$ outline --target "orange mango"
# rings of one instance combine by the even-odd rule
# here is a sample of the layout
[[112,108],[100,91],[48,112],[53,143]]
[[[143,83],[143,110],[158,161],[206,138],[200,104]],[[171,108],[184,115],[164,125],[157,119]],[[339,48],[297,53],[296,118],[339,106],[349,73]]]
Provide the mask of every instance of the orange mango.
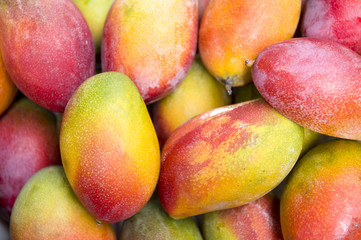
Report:
[[208,212],[241,206],[258,198],[270,191],[280,183],[290,171],[300,154],[303,140],[303,128],[284,117],[267,104],[263,99],[217,108],[197,116],[179,127],[168,139],[162,151],[160,177],[158,187],[158,193],[163,207],[173,218],[183,218]]
[[316,146],[299,160],[294,169],[290,174],[281,197],[281,203],[280,210],[282,231],[285,240],[342,239],[361,239],[361,230],[360,226],[361,222],[361,183],[360,179],[361,173],[361,143],[355,141],[343,140],[336,140]]
[[137,86],[143,98],[146,103],[154,102],[168,94],[178,85],[185,76],[191,65],[195,54],[196,48],[198,26],[197,15],[197,0],[186,0],[182,1],[174,0],[116,0],[110,10],[104,28],[102,47],[101,53],[102,61],[102,71],[118,71],[123,73],[129,77]]
[[62,167],[60,166],[53,166],[42,169],[30,178],[21,191],[15,203],[10,223],[10,235],[12,240],[20,240],[24,239],[31,240],[50,240],[73,239],[106,240],[115,240],[116,237],[111,225],[107,223],[97,224],[96,219],[87,211],[74,194],[69,184]]
[[60,147],[63,165],[71,186],[81,202],[98,220],[108,222],[117,222],[130,217],[140,210],[152,196],[159,176],[160,160],[159,146],[156,134],[145,104],[133,82],[126,75],[116,72],[107,72],[95,76],[86,80],[77,90],[69,101],[63,116],[60,133]]
[[204,12],[200,26],[199,35],[199,48],[200,54],[205,65],[211,74],[227,86],[241,86],[251,81],[251,76],[250,69],[245,65],[246,60],[252,60],[266,47],[276,42],[287,39],[292,37],[296,29],[299,19],[301,8],[301,0],[276,0],[272,1],[256,0],[213,0],[209,4]]

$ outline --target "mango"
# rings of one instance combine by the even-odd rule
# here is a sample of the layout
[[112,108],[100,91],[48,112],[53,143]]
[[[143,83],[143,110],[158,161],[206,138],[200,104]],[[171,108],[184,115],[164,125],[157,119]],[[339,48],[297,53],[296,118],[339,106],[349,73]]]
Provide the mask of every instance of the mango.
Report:
[[203,62],[212,75],[227,86],[228,88],[243,85],[251,81],[251,72],[249,68],[245,66],[246,60],[255,59],[258,54],[266,47],[276,42],[284,40],[292,37],[298,24],[301,8],[301,0],[277,0],[273,1],[253,0],[214,0],[209,3],[205,11],[200,25],[199,36],[199,51]]
[[361,235],[361,230],[360,226],[361,222],[361,183],[360,179],[361,173],[361,143],[348,140],[334,140],[317,146],[311,150],[303,157],[299,160],[294,169],[290,174],[281,197],[281,204],[280,208],[282,232],[285,240],[290,239],[296,240],[299,239],[360,239]]
[[328,39],[343,44],[359,54],[361,54],[361,31],[360,29],[361,25],[360,21],[361,15],[361,2],[357,1],[337,0],[330,1],[326,0],[308,0],[305,6],[303,17],[301,23],[301,31],[303,36],[317,38]]
[[0,115],[9,107],[15,98],[15,97],[17,93],[17,89],[15,85],[8,74],[5,68],[0,49]]
[[293,167],[301,152],[303,137],[303,128],[284,117],[271,107],[262,99],[218,108],[199,115],[177,128],[167,141],[163,149],[161,159],[161,169],[158,187],[159,198],[163,207],[172,218],[183,218],[213,211],[237,207],[250,202],[264,195],[275,187],[283,180]]
[[184,79],[178,87],[169,95],[157,102],[152,107],[152,116],[154,125],[157,132],[158,138],[161,146],[163,146],[165,142],[173,131],[183,123],[195,116],[202,113],[231,103],[231,97],[226,91],[223,85],[216,81],[207,71],[197,55],[189,71]]
[[361,86],[361,58],[357,53],[338,43],[328,40],[309,38],[298,38],[280,42],[268,47],[257,56],[252,68],[252,73],[254,84],[267,102],[278,111],[291,120],[310,130],[334,137],[361,140]]
[[35,240],[44,239],[42,240],[69,239],[93,239],[116,240],[114,231],[111,225],[106,223],[98,224],[95,219],[81,204],[74,194],[68,182],[63,169],[61,166],[52,166],[42,169],[30,178],[21,191],[15,203],[13,212],[10,223],[10,235],[12,240],[22,239]]
[[61,164],[60,156],[59,143],[58,137],[56,131],[56,123],[55,116],[50,112],[25,98],[21,98],[12,105],[0,118],[0,217],[8,222],[10,217],[15,200],[23,186],[31,176],[41,169],[50,165]]
[[259,239],[276,240],[283,239],[281,230],[280,217],[280,204],[278,199],[271,194],[268,194],[248,204],[235,208],[207,213],[203,215],[202,230],[205,240],[217,239],[218,240],[255,240]]
[[77,6],[83,15],[89,26],[90,30],[92,34],[96,52],[100,53],[103,31],[106,18],[110,8],[114,0],[72,0]]
[[160,164],[160,152],[156,133],[144,102],[134,83],[126,75],[116,72],[109,72],[96,75],[88,79],[79,87],[71,98],[64,112],[60,132],[60,147],[63,165],[70,184],[80,201],[98,221],[117,222],[132,216],[142,208],[151,197],[156,186],[159,174]]
[[[262,98],[262,96],[258,91],[253,82],[251,82],[243,86],[237,88],[235,92],[235,101],[236,103],[248,101],[253,99]],[[301,154],[302,155],[305,153],[314,146],[315,146],[317,142],[321,139],[321,134],[318,133],[313,131],[306,128],[304,128],[304,133],[302,149]]]
[[124,221],[121,231],[119,240],[137,239],[148,240],[160,239],[167,240],[179,239],[188,240],[201,240],[203,239],[197,226],[194,220],[190,218],[180,220],[176,220],[168,216],[168,215],[162,208],[160,204],[159,199],[155,195],[137,214],[130,218]]
[[104,30],[101,54],[103,72],[110,71],[118,71],[128,76],[136,85],[146,103],[151,103],[169,94],[182,81],[190,67],[196,52],[197,42],[198,21],[197,16],[197,0],[186,0],[182,1],[174,0],[115,0],[110,10],[105,23]]
[[36,103],[52,111],[63,112],[66,104],[77,87],[86,79],[94,74],[95,68],[95,53],[93,41],[89,28],[81,13],[71,0],[56,1],[32,0],[15,1],[11,0],[2,0],[0,6],[0,47],[6,69],[14,83],[23,94]]

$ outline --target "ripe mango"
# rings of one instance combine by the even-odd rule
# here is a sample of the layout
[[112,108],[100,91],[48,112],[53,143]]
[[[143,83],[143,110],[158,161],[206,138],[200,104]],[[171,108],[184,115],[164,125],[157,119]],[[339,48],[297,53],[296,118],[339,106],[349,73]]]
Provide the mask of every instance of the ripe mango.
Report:
[[277,240],[283,239],[282,234],[280,220],[280,206],[279,199],[275,198],[272,194],[268,194],[248,204],[235,208],[207,213],[203,215],[202,230],[205,240],[210,240],[214,239],[221,240],[254,240],[258,239]]
[[5,68],[1,54],[1,49],[0,52],[0,115],[10,106],[14,99],[17,93],[17,89],[15,85],[8,74]]
[[339,43],[350,48],[359,54],[361,54],[361,24],[360,20],[361,16],[361,1],[337,0],[308,0],[305,6],[303,17],[300,24],[302,35],[308,37],[328,39]]
[[252,73],[254,84],[267,102],[283,115],[306,128],[330,136],[350,139],[361,140],[361,57],[354,51],[338,43],[328,40],[309,38],[297,38],[279,42],[268,47],[259,54],[252,68]]
[[317,146],[311,150],[298,161],[294,169],[290,174],[281,197],[281,204],[280,209],[282,230],[284,239],[301,240],[306,239],[310,240],[315,239],[361,239],[361,230],[360,226],[361,222],[361,183],[360,179],[361,173],[361,143],[347,140],[335,140]]
[[102,47],[102,68],[103,72],[110,71],[118,71],[123,73],[133,80],[146,103],[154,102],[170,93],[184,78],[191,65],[196,51],[197,41],[198,22],[197,15],[197,0],[186,0],[182,1],[174,0],[115,0],[109,12],[104,28]]
[[36,103],[52,111],[63,112],[66,104],[77,87],[86,79],[94,74],[95,68],[95,53],[93,41],[89,28],[81,13],[72,0],[53,1],[37,0],[24,0],[20,1],[2,0],[0,4],[0,48],[6,68],[11,78],[20,91],[30,99]]
[[75,196],[69,184],[62,167],[60,166],[52,166],[43,169],[36,173],[25,185],[21,191],[15,203],[10,223],[10,235],[12,240],[22,239],[33,240],[77,239],[112,240],[116,239],[114,231],[109,223],[97,224],[96,220],[84,207]]
[[136,239],[149,240],[153,240],[157,239],[168,240],[180,239],[185,240],[202,240],[200,232],[194,220],[190,218],[180,220],[176,220],[168,216],[168,214],[163,210],[158,199],[155,195],[137,214],[130,218],[124,221],[121,231],[120,240]]
[[[254,82],[251,82],[243,86],[237,88],[235,92],[235,103],[248,101],[250,100],[260,98],[262,97],[253,83]],[[318,133],[313,131],[306,128],[304,128],[304,132],[303,143],[301,154],[302,155],[305,153],[314,146],[318,142],[322,135]]]
[[77,90],[69,101],[63,116],[60,133],[60,147],[63,165],[71,186],[81,202],[98,220],[108,222],[117,222],[130,217],[140,210],[151,197],[156,186],[159,174],[160,162],[159,146],[156,134],[145,104],[134,83],[126,75],[116,72],[108,72],[93,76],[85,81]]
[[303,128],[284,117],[271,107],[262,99],[218,108],[202,114],[190,120],[181,126],[169,137],[162,151],[160,177],[158,187],[158,193],[162,205],[171,217],[178,218],[183,218],[208,212],[241,206],[262,196],[278,185],[288,174],[298,158],[301,152],[303,136]]
[[161,145],[162,146],[173,131],[182,124],[191,118],[202,113],[231,103],[231,97],[226,91],[223,85],[216,81],[216,80],[207,72],[198,55],[192,64],[191,68],[184,79],[178,87],[169,95],[157,102],[152,107],[152,116],[154,125],[157,132],[158,138]]
[[208,5],[204,12],[200,26],[199,35],[199,51],[203,62],[212,75],[229,87],[240,86],[245,84],[251,81],[251,72],[249,68],[245,66],[245,61],[253,59],[266,47],[276,42],[287,39],[292,37],[298,24],[301,8],[301,0],[276,0],[272,1],[256,0],[213,0]]
[[49,111],[39,106],[26,98],[21,98],[12,105],[0,118],[0,218],[9,221],[12,209],[15,201],[21,189],[31,176],[41,169],[50,165],[61,164],[59,146],[59,141],[56,129],[56,120],[54,115]]

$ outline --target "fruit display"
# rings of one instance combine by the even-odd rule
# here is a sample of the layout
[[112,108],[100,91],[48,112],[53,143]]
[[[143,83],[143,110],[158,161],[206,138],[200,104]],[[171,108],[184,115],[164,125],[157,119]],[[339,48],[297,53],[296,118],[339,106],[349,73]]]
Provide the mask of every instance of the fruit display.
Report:
[[37,0],[0,0],[0,240],[31,239],[188,240],[262,240],[361,239],[361,37],[360,33],[361,4],[356,1],[333,0]]

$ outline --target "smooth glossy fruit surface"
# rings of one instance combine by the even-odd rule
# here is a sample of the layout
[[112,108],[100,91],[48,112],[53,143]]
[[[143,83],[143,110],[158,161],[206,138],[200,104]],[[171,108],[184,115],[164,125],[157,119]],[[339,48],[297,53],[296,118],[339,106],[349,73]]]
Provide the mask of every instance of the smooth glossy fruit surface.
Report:
[[55,0],[51,1],[39,0],[24,0],[20,1],[2,0],[0,6],[0,47],[6,68],[11,78],[20,91],[30,99],[36,103],[52,111],[63,112],[68,101],[75,90],[83,81],[94,74],[95,68],[95,53],[93,41],[89,28],[81,13],[72,0]]
[[41,169],[50,165],[61,164],[59,146],[59,141],[56,130],[56,123],[55,116],[49,111],[28,100],[30,99],[23,98],[14,103],[0,118],[0,217],[9,222],[12,209],[15,201],[22,187],[31,176]]
[[136,85],[146,103],[153,102],[167,95],[182,81],[190,67],[196,51],[198,26],[197,11],[197,4],[196,0],[186,0],[182,1],[174,0],[116,0],[110,10],[104,28],[104,32],[102,46],[102,68],[103,72],[110,71],[117,71],[126,74]]
[[361,182],[360,178],[361,174],[361,143],[347,140],[335,140],[317,146],[311,150],[303,157],[298,161],[294,169],[290,174],[281,197],[281,222],[283,235],[285,239],[299,240],[308,239],[360,239],[361,235],[361,230],[360,226],[361,222]]
[[212,75],[225,84],[233,87],[243,85],[251,81],[251,72],[249,68],[245,66],[246,60],[252,60],[266,47],[276,42],[284,40],[292,37],[296,29],[299,19],[301,8],[301,0],[276,0],[272,1],[256,0],[213,0],[208,5],[202,18],[199,33],[199,51],[203,62]]
[[185,123],[174,132],[167,141],[162,152],[162,161],[160,177],[158,185],[158,193],[163,207],[173,218],[183,218],[217,210],[237,207],[255,200],[273,189],[285,178],[295,163],[301,151],[303,136],[303,128],[284,117],[262,100],[257,100],[218,108],[202,114]]
[[304,127],[319,133],[336,137],[361,140],[361,58],[357,53],[342,45],[332,41],[312,38],[298,38],[280,42],[270,46],[259,54],[252,68],[252,73],[254,84],[267,102],[283,115]]
[[111,225],[107,223],[98,224],[93,216],[87,211],[74,194],[69,184],[62,167],[60,166],[53,166],[42,169],[31,178],[25,185],[15,203],[10,225],[10,235],[12,240],[37,240],[41,239],[48,240],[75,239],[114,240],[116,239],[114,231]]
[[160,162],[159,146],[156,134],[146,107],[134,83],[126,75],[116,72],[107,72],[95,76],[86,80],[76,91],[69,102],[64,113],[60,133],[60,147],[63,165],[71,186],[81,202],[98,220],[108,222],[117,222],[130,217],[140,210],[151,197],[156,186],[159,174]]
[[327,39],[335,41],[348,47],[360,54],[361,54],[361,2],[353,0],[308,0],[305,6],[303,17],[301,23],[301,27],[302,35],[306,37],[310,37]]

